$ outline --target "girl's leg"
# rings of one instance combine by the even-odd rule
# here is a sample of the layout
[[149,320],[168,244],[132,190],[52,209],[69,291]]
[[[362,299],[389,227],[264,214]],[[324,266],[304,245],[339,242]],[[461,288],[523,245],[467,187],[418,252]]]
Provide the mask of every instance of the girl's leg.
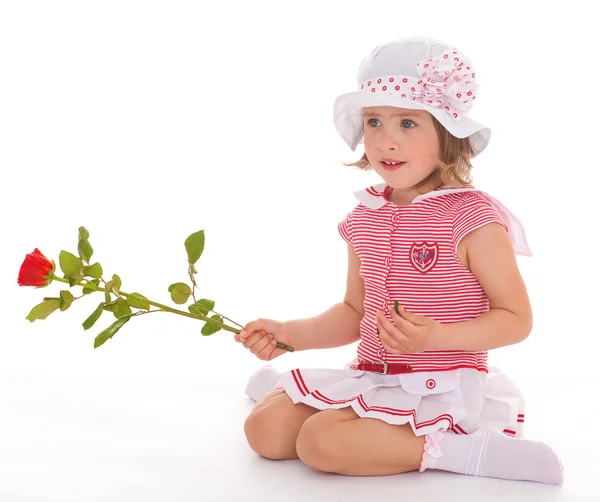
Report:
[[563,482],[563,466],[554,452],[545,444],[519,438],[511,438],[494,429],[484,429],[469,435],[458,435],[448,432],[440,432],[425,436],[415,436],[410,425],[392,425],[378,419],[360,418],[350,406],[339,409],[328,409],[307,419],[301,429],[297,441],[297,454],[304,463],[318,470],[356,476],[387,475],[428,468],[473,475],[559,484]]
[[439,432],[426,436],[426,442],[421,469],[437,469],[470,475],[492,477],[505,479],[534,481],[552,484],[562,484],[564,479],[562,463],[552,449],[546,444],[522,438],[512,438],[495,429],[486,428],[467,435],[457,435],[446,432]]
[[263,407],[265,403],[266,403],[275,397],[279,396],[285,393],[282,387],[278,387],[268,392],[259,399],[254,406],[252,412],[256,412],[259,409]]
[[378,419],[368,418],[360,418],[350,406],[338,409],[327,409],[309,418],[301,428],[296,445],[300,460],[311,467],[322,471],[354,476],[390,475],[419,469],[422,460],[425,437],[415,436],[409,424],[392,425]]
[[283,389],[277,389],[270,392],[261,398],[245,421],[244,430],[249,444],[255,452],[266,458],[277,460],[292,459],[298,458],[296,451],[296,441],[299,431],[306,419],[320,411],[303,403],[294,404],[291,399]]

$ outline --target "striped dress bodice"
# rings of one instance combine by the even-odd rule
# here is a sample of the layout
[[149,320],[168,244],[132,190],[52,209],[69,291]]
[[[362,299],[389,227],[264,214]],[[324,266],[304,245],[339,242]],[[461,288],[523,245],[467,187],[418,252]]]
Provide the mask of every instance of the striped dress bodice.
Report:
[[[489,300],[475,276],[457,258],[458,242],[469,232],[491,222],[497,222],[508,228],[494,204],[476,190],[436,194],[430,192],[425,199],[418,198],[407,206],[399,206],[386,199],[391,187],[387,186],[381,193],[374,186],[367,189],[372,197],[382,197],[377,204],[358,204],[338,225],[339,233],[354,249],[360,260],[360,273],[365,285],[364,315],[360,323],[361,338],[357,350],[359,362],[381,361],[410,364],[414,371],[438,371],[462,368],[474,368],[480,371],[487,371],[487,351],[431,351],[409,354],[394,354],[385,350],[378,337],[376,323],[376,311],[392,308],[395,300],[410,312],[431,318],[443,324],[474,319],[489,310]],[[439,186],[434,192],[445,189]]]

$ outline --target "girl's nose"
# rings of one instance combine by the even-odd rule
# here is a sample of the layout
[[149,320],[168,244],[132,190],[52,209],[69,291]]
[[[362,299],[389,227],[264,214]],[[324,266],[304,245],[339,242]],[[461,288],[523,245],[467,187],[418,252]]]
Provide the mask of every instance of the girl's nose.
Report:
[[383,152],[391,150],[394,151],[396,150],[398,145],[396,139],[392,134],[388,132],[381,133],[379,144],[379,149]]
[[383,138],[381,139],[379,149],[383,152],[392,151],[396,151],[398,146],[396,141],[394,139],[390,138]]

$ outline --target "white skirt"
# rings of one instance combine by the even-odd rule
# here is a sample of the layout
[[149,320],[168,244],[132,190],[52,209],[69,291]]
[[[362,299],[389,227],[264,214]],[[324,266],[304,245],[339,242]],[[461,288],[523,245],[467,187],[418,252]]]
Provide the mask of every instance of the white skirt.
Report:
[[[259,369],[252,377],[245,393],[257,401],[248,390],[251,386],[255,389],[268,389],[283,388],[295,404],[300,402],[321,410],[342,408],[350,405],[359,417],[379,419],[391,424],[410,424],[415,435],[419,436],[447,430],[459,434],[469,434],[481,428],[491,427],[514,437],[523,437],[524,419],[524,399],[516,385],[496,367],[488,367],[488,373],[469,368],[432,372],[417,372],[394,375],[388,375],[351,369],[358,362],[355,358],[342,369],[312,368],[299,368],[273,376],[273,372],[263,371],[271,365]],[[271,387],[276,379],[277,385]]]

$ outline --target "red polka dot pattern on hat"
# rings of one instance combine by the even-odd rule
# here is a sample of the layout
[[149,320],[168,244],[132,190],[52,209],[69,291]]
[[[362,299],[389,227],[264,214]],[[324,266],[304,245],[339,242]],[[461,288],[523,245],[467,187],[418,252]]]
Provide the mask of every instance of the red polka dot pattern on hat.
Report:
[[[457,122],[470,110],[477,95],[479,87],[475,80],[475,72],[471,72],[471,62],[457,50],[451,48],[439,56],[417,62],[416,67],[419,77],[415,77],[403,75],[384,75],[377,78],[375,86],[371,80],[361,83],[360,90],[366,91],[367,86],[373,94],[384,92],[390,95],[423,103],[427,107],[441,107]],[[397,81],[403,83],[389,87],[385,85],[379,85],[385,80],[391,83]]]

